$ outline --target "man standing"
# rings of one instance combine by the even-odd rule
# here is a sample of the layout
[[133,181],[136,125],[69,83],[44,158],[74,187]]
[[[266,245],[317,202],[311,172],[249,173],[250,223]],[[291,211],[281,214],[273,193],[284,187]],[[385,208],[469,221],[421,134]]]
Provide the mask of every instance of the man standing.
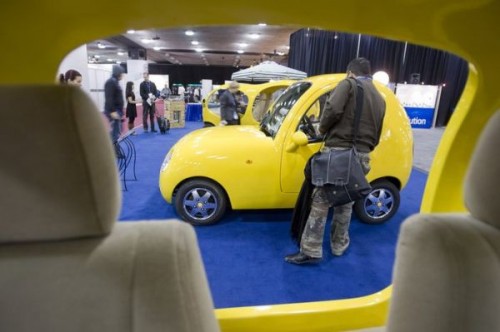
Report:
[[236,82],[231,82],[227,90],[223,92],[219,99],[220,105],[221,123],[228,125],[239,125],[240,121],[237,110],[238,106],[238,103],[235,95],[239,89],[239,84]]
[[[111,135],[112,141],[115,146],[120,136],[121,131],[124,103],[124,98],[122,89],[119,83],[123,76],[124,69],[118,65],[113,65],[112,70],[112,75],[105,83],[104,89],[105,91],[105,103],[104,112],[110,123],[111,127]],[[117,156],[120,157],[120,155],[117,149]]]
[[[321,152],[327,152],[332,149],[349,149],[353,144],[353,121],[356,108],[357,80],[364,90],[362,110],[356,143],[359,159],[366,175],[370,169],[370,161],[369,154],[379,143],[385,112],[385,101],[372,83],[371,74],[371,67],[369,61],[363,58],[356,58],[349,63],[347,69],[347,78],[339,83],[326,102],[324,112],[321,117],[319,129],[320,134],[325,135],[325,146]],[[286,261],[293,264],[316,263],[322,259],[322,248],[324,231],[327,217],[330,206],[327,189],[323,187],[318,187],[313,190],[311,210],[300,241],[300,252],[285,257]],[[345,252],[349,245],[349,228],[354,201],[334,208],[334,211],[330,235],[330,247],[333,255],[340,256]]]
[[155,101],[157,94],[157,89],[155,84],[149,80],[149,73],[145,71],[143,75],[144,81],[140,85],[140,93],[143,103],[142,102],[143,108],[143,126],[144,132],[148,133],[148,125],[147,120],[149,115],[151,130],[151,132],[157,132],[154,127],[155,109]]

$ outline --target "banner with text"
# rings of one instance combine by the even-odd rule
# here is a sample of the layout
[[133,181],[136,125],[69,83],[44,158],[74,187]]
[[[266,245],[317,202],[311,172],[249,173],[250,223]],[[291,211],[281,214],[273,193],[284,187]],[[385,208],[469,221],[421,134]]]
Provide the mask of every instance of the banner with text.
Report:
[[430,128],[433,126],[435,111],[436,113],[436,106],[439,94],[439,86],[429,85],[403,84],[397,84],[396,91],[396,95],[408,114],[412,128]]

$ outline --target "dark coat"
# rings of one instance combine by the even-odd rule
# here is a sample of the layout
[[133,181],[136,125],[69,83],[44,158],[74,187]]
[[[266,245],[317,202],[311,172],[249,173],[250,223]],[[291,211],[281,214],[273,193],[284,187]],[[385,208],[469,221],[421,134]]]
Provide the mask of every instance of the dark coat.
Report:
[[105,83],[104,89],[105,95],[105,103],[104,110],[107,115],[114,112],[118,112],[121,117],[123,115],[124,101],[123,92],[118,80],[115,76],[110,77]]
[[[352,146],[352,131],[354,118],[356,99],[356,82],[352,79],[345,79],[339,83],[326,102],[324,112],[321,118],[319,129],[320,133],[326,134],[325,146],[332,147],[341,147],[348,148]],[[359,128],[356,147],[358,151],[367,153],[372,151],[379,142],[382,129],[383,120],[385,115],[385,101],[375,87],[370,79],[357,78],[362,84],[364,93],[363,102],[363,108]]]
[[225,90],[219,98],[219,100],[221,107],[221,120],[224,120],[229,122],[234,120],[237,119],[237,108],[238,104],[234,95],[228,90]]
[[149,97],[149,93],[151,93],[156,97],[158,92],[155,84],[151,81],[143,81],[140,85],[139,89],[141,98],[145,102]]
[[312,199],[312,194],[314,190],[315,186],[311,182],[311,161],[313,157],[320,152],[312,155],[306,164],[304,171],[305,179],[302,186],[293,212],[291,224],[291,236],[294,241],[299,245],[300,245],[302,234],[307,222],[308,217],[311,209]]

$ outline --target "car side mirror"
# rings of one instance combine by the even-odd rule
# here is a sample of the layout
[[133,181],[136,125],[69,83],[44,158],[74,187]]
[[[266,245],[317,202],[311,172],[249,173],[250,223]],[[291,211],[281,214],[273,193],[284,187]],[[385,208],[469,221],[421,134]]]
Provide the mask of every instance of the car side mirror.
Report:
[[307,145],[309,141],[308,142],[308,138],[306,134],[300,130],[298,130],[293,134],[291,138],[291,142],[289,144],[286,149],[287,152],[291,152],[295,151],[298,147]]

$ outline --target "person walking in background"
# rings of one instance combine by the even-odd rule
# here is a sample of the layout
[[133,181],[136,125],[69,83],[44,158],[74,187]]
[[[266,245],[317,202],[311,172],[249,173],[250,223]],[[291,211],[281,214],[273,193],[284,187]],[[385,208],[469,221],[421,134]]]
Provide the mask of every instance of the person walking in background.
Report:
[[[130,81],[126,83],[126,89],[125,93],[127,102],[126,112],[126,116],[128,119],[128,130],[131,131],[134,127],[134,123],[136,116],[137,118],[137,113],[136,106],[137,102],[135,98],[134,87],[134,83]],[[135,136],[135,132],[131,134]]]
[[[349,149],[354,144],[353,130],[356,107],[357,84],[360,84],[363,91],[363,105],[360,118],[357,138],[355,144],[363,171],[367,174],[370,169],[370,161],[369,154],[379,143],[385,112],[385,101],[372,83],[370,62],[363,58],[356,58],[349,63],[347,69],[347,78],[339,83],[326,102],[324,111],[320,119],[319,131],[321,135],[325,135],[325,145],[321,152],[327,152],[332,149]],[[301,237],[299,253],[284,257],[287,262],[294,264],[316,263],[322,259],[322,249],[325,225],[331,203],[330,204],[328,190],[335,189],[324,187],[313,188],[311,208],[306,224]],[[350,244],[349,231],[353,202],[343,205],[334,207],[334,211],[330,234],[330,247],[333,255],[341,257]]]
[[240,125],[240,120],[237,109],[238,109],[238,103],[235,96],[239,89],[239,84],[236,82],[231,82],[227,90],[223,92],[219,99],[221,112],[220,111],[221,117],[221,124],[230,125]]
[[124,102],[124,98],[122,89],[119,83],[123,76],[124,69],[118,65],[113,65],[112,70],[112,75],[105,83],[104,89],[105,91],[105,102],[104,113],[110,123],[111,129],[111,138],[116,150],[117,156],[118,158],[122,157],[117,143],[121,133],[121,126],[123,114]]
[[142,99],[143,111],[143,126],[144,132],[148,133],[148,125],[147,120],[149,115],[150,122],[151,132],[157,132],[154,125],[155,111],[155,100],[158,92],[155,84],[150,81],[148,71],[143,74],[144,81],[140,85],[140,94]]
[[59,83],[62,84],[66,84],[68,85],[81,87],[82,83],[82,75],[77,71],[73,69],[70,69],[64,74],[61,73],[59,76]]

